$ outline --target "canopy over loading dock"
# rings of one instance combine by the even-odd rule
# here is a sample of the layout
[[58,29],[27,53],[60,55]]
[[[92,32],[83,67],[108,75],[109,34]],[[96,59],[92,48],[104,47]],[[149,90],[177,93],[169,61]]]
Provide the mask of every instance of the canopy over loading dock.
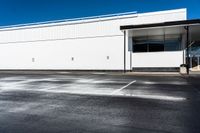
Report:
[[200,66],[200,19],[196,19],[194,20],[189,20],[177,21],[158,23],[150,24],[134,25],[130,25],[120,26],[120,30],[124,31],[124,35],[128,38],[125,42],[128,45],[131,58],[130,59],[130,66],[134,71],[141,70],[150,70],[154,71],[156,68],[156,71],[165,69],[163,71],[170,70],[177,70],[181,64],[188,64],[188,73],[190,68],[192,70],[196,69],[196,70],[200,69],[199,64]]

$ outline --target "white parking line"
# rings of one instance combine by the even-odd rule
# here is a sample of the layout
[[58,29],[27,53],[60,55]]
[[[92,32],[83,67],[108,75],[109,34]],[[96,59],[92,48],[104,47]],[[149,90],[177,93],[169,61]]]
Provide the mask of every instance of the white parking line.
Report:
[[91,74],[100,75],[104,75],[108,73],[95,72]]
[[174,96],[160,95],[146,94],[148,95],[136,94],[124,94],[126,95],[122,94],[118,94],[122,96],[132,97],[146,99],[162,100],[171,101],[182,101],[187,99],[188,98],[178,96]]
[[117,93],[126,88],[132,84],[136,82],[136,80],[133,81],[128,84],[124,86],[119,89],[116,90],[111,93],[111,95],[113,95]]

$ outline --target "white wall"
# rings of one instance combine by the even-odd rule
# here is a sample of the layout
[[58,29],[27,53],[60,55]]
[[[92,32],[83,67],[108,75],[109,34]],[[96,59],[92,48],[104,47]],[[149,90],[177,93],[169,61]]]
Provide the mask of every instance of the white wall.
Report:
[[[123,33],[120,29],[120,26],[123,25],[151,23],[169,21],[182,20],[186,19],[186,9],[181,9],[179,10],[174,10],[150,13],[123,16],[115,18],[111,18],[107,20],[102,19],[77,21],[75,22],[69,22],[31,26],[8,28],[0,29],[0,69],[57,69],[55,70],[64,69],[75,69],[84,70],[88,69],[97,70],[124,70],[124,40]],[[130,69],[130,54],[126,48],[127,66],[127,70]],[[74,57],[74,61],[70,61],[72,57]],[[35,58],[35,62],[32,62],[32,58]],[[107,56],[111,57],[107,60]]]
[[[82,70],[87,69],[96,70],[94,69],[101,70],[120,70],[123,66],[123,51],[120,49],[123,49],[123,36],[115,36],[117,37],[94,38],[87,39],[71,40],[62,40],[54,42],[55,41],[35,42],[27,43],[11,44],[1,45],[0,51],[0,69],[57,69],[74,69],[72,70],[80,69]],[[32,58],[35,58],[35,62],[32,62]],[[72,56],[75,59],[72,62]],[[106,58],[109,56],[109,59]]]
[[180,67],[180,63],[181,65],[183,62],[183,51],[176,51],[172,52],[155,52],[139,53],[133,53],[132,55],[132,59],[133,67],[137,68],[138,67]]

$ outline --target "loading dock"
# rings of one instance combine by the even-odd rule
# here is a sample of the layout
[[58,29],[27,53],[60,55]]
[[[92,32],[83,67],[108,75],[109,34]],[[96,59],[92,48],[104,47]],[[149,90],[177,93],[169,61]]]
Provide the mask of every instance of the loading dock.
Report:
[[[200,45],[199,41],[200,35],[200,20],[188,20],[168,22],[151,24],[138,25],[134,25],[120,26],[120,30],[128,32],[128,45],[133,49],[130,49],[131,57],[132,61],[131,66],[134,70],[145,71],[149,70],[156,71],[167,71],[167,70],[171,71],[175,70],[175,71],[179,70],[180,64],[187,64],[191,69],[194,67],[200,68],[198,62],[199,58],[197,58],[200,53]],[[193,58],[197,59],[196,60],[196,66],[194,66],[194,62]]]

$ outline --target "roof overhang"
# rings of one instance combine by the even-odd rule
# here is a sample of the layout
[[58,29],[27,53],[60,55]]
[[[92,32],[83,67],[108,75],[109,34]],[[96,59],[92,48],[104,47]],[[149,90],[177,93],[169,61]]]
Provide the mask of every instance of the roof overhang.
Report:
[[185,26],[196,25],[200,25],[200,19],[194,19],[192,20],[175,21],[168,22],[158,23],[149,24],[135,25],[128,25],[120,26],[120,30],[134,30],[145,29],[156,28],[160,28],[173,27],[177,27],[181,26],[181,27]]

